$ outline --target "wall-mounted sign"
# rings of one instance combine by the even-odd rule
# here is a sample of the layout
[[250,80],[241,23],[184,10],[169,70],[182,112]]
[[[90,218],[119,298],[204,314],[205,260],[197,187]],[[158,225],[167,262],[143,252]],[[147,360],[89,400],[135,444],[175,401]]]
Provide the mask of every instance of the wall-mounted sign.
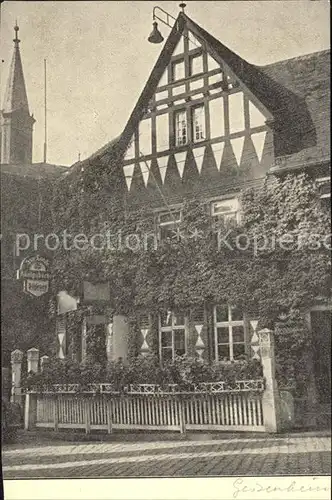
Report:
[[98,283],[94,284],[85,280],[83,283],[83,292],[84,302],[87,303],[104,302],[108,303],[110,300],[110,285],[108,282],[104,283]]
[[42,257],[36,256],[32,256],[24,259],[21,264],[20,268],[17,272],[17,278],[23,280],[23,288],[24,292],[35,297],[39,297],[43,295],[48,292],[49,288],[50,279],[50,275],[49,270],[50,264],[48,260]]

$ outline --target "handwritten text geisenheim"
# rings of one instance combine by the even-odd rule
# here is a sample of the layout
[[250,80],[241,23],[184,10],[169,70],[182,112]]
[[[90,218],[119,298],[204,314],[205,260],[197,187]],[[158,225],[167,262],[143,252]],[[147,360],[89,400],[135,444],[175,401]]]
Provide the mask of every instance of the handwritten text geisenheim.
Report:
[[[241,494],[254,493],[264,493],[266,494],[278,492],[289,493],[297,492],[301,493],[320,492],[330,492],[330,487],[326,486],[326,487],[315,485],[314,482],[318,478],[314,477],[312,478],[313,484],[300,485],[300,481],[292,480],[288,486],[278,486],[273,484],[273,478],[271,478],[271,484],[264,485],[260,483],[258,479],[253,480],[242,478],[238,478],[234,481],[233,486],[234,489],[233,494],[233,498],[236,499],[241,498]],[[266,478],[263,479],[266,481]]]

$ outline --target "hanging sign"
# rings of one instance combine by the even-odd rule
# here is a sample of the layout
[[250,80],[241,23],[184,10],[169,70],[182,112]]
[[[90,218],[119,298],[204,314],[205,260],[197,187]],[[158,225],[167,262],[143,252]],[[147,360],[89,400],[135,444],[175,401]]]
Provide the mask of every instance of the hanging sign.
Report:
[[21,264],[20,268],[17,272],[17,278],[23,280],[23,291],[29,295],[39,297],[43,295],[49,291],[50,275],[49,270],[50,264],[48,260],[42,257],[36,256],[32,256],[24,259]]

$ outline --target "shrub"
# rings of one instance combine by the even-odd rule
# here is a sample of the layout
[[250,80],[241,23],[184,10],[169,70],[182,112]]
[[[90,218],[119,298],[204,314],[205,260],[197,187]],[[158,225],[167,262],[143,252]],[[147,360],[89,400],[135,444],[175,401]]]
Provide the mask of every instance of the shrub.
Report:
[[236,362],[217,362],[213,363],[211,367],[212,371],[212,375],[211,380],[216,381],[224,381],[230,384],[240,380],[254,380],[263,376],[261,362],[254,360],[241,360]]
[[34,387],[41,390],[49,388],[54,384],[78,384],[80,391],[84,390],[89,384],[108,383],[112,384],[114,391],[122,391],[131,384],[155,384],[164,387],[169,384],[177,384],[181,390],[187,390],[195,383],[221,381],[231,384],[238,380],[262,378],[261,364],[255,360],[224,363],[217,363],[209,364],[187,356],[177,357],[172,361],[161,366],[158,357],[153,355],[141,356],[136,357],[129,365],[124,364],[121,359],[108,363],[105,369],[101,364],[93,362],[92,358],[87,358],[85,362],[80,364],[74,361],[54,359],[50,361],[43,371],[37,374],[29,374],[23,385],[28,389]]
[[2,442],[7,443],[15,440],[17,436],[17,430],[22,427],[23,419],[22,411],[20,405],[17,403],[13,403],[2,398],[1,426],[1,438]]

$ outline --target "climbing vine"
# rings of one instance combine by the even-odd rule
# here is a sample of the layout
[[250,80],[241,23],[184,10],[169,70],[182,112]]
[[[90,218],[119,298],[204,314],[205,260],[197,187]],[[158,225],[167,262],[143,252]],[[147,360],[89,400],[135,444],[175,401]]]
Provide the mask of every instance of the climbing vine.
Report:
[[[145,247],[146,235],[154,232],[153,214],[146,208],[130,211],[124,207],[122,198],[114,199],[109,195],[120,188],[116,183],[111,192],[109,187],[112,182],[101,183],[100,190],[84,191],[80,194],[87,200],[78,220],[73,219],[70,206],[79,204],[78,195],[71,199],[66,209],[70,216],[71,230],[85,226],[88,240],[97,232],[105,235],[108,231],[115,237],[111,245],[97,250],[89,246],[83,250],[58,251],[54,264],[54,288],[64,287],[70,292],[78,294],[83,278],[94,282],[109,281],[112,285],[111,307],[118,313],[133,314],[137,310],[153,312],[164,307],[183,309],[206,301],[235,303],[264,319],[274,322],[281,310],[295,317],[318,297],[328,297],[330,286],[329,215],[322,210],[316,185],[307,175],[288,176],[255,189],[243,190],[241,202],[243,214],[241,224],[234,228],[220,225],[217,236],[209,217],[204,202],[197,200],[184,200],[183,217],[178,229],[179,233],[170,241],[158,242],[157,246]],[[131,237],[136,245],[122,245]],[[121,248],[115,244],[120,233],[122,244]]]
[[[107,281],[111,282],[111,308],[114,313],[126,314],[129,319],[129,356],[132,364],[140,350],[136,344],[139,330],[137,320],[138,313],[155,313],[164,308],[170,308],[176,311],[186,311],[198,304],[226,302],[240,305],[246,312],[259,319],[259,327],[271,327],[275,329],[278,376],[281,383],[294,378],[300,390],[308,376],[307,371],[308,333],[303,324],[303,313],[318,298],[325,300],[330,296],[330,215],[321,207],[317,184],[307,175],[303,174],[270,180],[259,187],[245,189],[241,195],[242,219],[236,227],[220,223],[218,227],[213,226],[204,200],[184,199],[182,220],[173,239],[146,245],[146,235],[155,235],[154,216],[149,207],[129,208],[125,203],[123,180],[118,177],[115,160],[105,165],[90,166],[59,189],[54,202],[63,206],[58,211],[58,228],[69,228],[74,232],[84,231],[89,240],[94,234],[112,234],[111,246],[97,249],[88,246],[83,250],[60,251],[55,255],[53,289],[67,289],[68,293],[79,294],[84,279],[94,282]],[[281,314],[287,318],[288,329],[275,328]],[[131,238],[135,240],[133,246],[122,244]],[[117,245],[120,233],[122,245]]]

